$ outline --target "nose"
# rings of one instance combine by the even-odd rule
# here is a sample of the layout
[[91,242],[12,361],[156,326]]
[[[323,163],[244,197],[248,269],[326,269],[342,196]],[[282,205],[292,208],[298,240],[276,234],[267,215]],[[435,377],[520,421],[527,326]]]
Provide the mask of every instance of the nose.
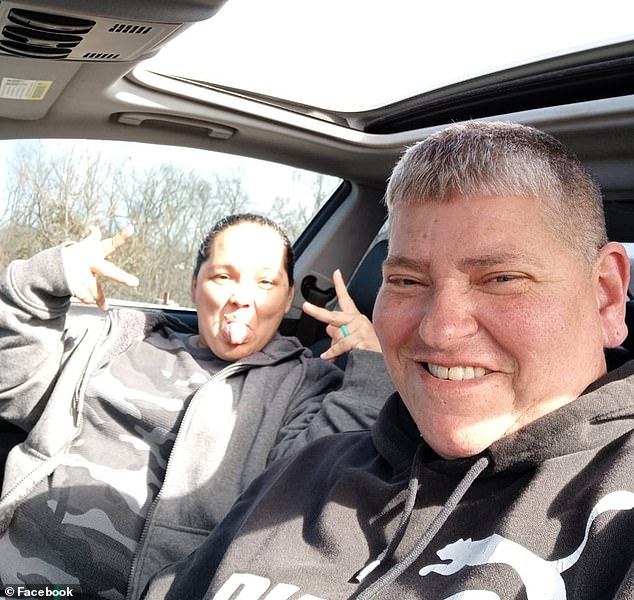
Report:
[[468,293],[455,288],[450,285],[435,285],[428,297],[423,304],[418,333],[421,339],[427,347],[442,350],[449,349],[475,333],[478,329],[477,320],[474,314],[474,302],[469,298]]
[[245,307],[249,306],[253,304],[253,291],[249,285],[241,284],[236,284],[233,288],[230,296],[229,301],[233,304],[240,307]]

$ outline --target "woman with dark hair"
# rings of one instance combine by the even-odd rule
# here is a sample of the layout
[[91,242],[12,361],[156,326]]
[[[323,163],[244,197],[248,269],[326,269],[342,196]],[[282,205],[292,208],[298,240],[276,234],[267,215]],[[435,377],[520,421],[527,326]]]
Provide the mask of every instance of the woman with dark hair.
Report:
[[[294,338],[280,335],[277,330],[293,298],[293,252],[286,235],[275,223],[256,214],[228,216],[212,228],[201,245],[192,280],[192,295],[198,310],[198,333],[164,314],[122,309],[106,311],[104,322],[65,322],[71,296],[107,308],[96,274],[132,286],[138,281],[105,259],[131,235],[128,231],[102,241],[97,230],[81,242],[56,247],[9,266],[0,281],[0,416],[25,430],[27,437],[8,456],[0,510],[0,580],[6,584],[24,582],[76,583],[84,594],[135,598],[153,572],[191,552],[219,522],[245,487],[277,457],[288,455],[310,441],[331,433],[369,427],[392,388],[379,352],[360,350],[351,352],[345,374],[333,364],[314,356]],[[375,335],[369,322],[364,335],[369,348]]]

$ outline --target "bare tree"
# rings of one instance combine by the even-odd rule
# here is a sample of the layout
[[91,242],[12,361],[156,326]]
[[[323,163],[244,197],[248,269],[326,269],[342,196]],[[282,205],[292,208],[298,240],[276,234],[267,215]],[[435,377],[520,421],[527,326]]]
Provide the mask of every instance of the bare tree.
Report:
[[308,216],[305,207],[298,205],[294,205],[288,197],[283,197],[277,196],[274,201],[268,216],[278,224],[285,232],[291,241],[296,240],[299,235],[303,230],[308,221]]
[[74,152],[52,158],[46,155],[40,144],[18,146],[9,168],[7,201],[3,217],[5,228],[3,239],[3,253],[15,254],[15,250],[9,245],[9,241],[16,242],[18,236],[28,231],[30,235],[19,244],[21,253],[31,254],[39,249],[85,233],[86,224],[102,212],[101,189],[104,181],[109,177],[108,168],[101,165],[99,155],[78,155]]
[[312,189],[312,197],[308,203],[299,203],[288,196],[277,196],[274,201],[269,213],[270,218],[277,222],[285,231],[291,241],[295,241],[309,222],[331,195],[333,191],[327,183],[327,177],[321,174],[307,172],[295,169],[293,175],[294,180],[302,183],[303,187]]
[[[216,221],[228,214],[253,210],[242,184],[242,173],[213,173],[207,178],[192,169],[179,168],[170,163],[149,167],[136,164],[128,158],[106,160],[100,153],[81,151],[74,147],[64,152],[47,152],[41,143],[29,142],[17,145],[9,165],[6,200],[0,219],[0,268],[14,258],[27,258],[40,250],[68,240],[78,240],[86,235],[91,225],[99,226],[104,237],[112,235],[129,224],[134,225],[135,234],[113,257],[119,266],[139,277],[141,283],[138,289],[128,289],[110,282],[104,282],[105,293],[110,296],[129,300],[162,302],[167,299],[176,304],[191,305],[190,290],[192,268],[201,238]],[[329,195],[323,177],[296,171],[293,175],[305,187],[311,186],[314,194],[302,204],[287,197],[277,197],[267,214],[284,228],[291,239],[295,239]]]
[[240,188],[240,179],[223,177],[216,174],[211,181],[202,178],[194,172],[186,172],[168,164],[137,174],[127,180],[127,186],[120,185],[121,202],[128,220],[135,225],[135,234],[128,245],[123,247],[119,259],[122,267],[132,269],[141,277],[142,285],[131,294],[158,301],[167,298],[178,304],[190,304],[190,279],[196,252],[202,237],[215,221],[230,213],[245,210],[249,200]]

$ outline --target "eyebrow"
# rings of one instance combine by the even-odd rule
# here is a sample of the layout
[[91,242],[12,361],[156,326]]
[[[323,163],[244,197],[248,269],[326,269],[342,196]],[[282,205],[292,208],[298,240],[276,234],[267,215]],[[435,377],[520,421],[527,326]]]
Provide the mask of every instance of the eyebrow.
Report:
[[[285,268],[282,266],[278,267],[268,266],[261,266],[254,271],[258,275],[263,275],[275,277],[286,274]],[[239,268],[232,264],[228,263],[207,263],[206,269],[214,271],[215,270],[227,271],[231,273],[235,273],[239,271]]]
[[401,267],[416,271],[426,270],[430,262],[424,260],[414,259],[401,255],[389,255],[383,262],[383,267]]
[[535,265],[539,263],[532,257],[523,252],[516,252],[508,251],[494,254],[487,254],[477,257],[465,259],[460,262],[460,266],[464,268],[493,267],[503,264],[514,263],[518,263]]
[[207,263],[208,268],[218,269],[235,270],[235,268],[233,265],[226,263],[218,263],[206,261]]
[[[458,265],[461,270],[465,270],[484,267],[487,268],[510,263],[528,263],[533,265],[537,265],[538,261],[522,252],[505,251],[493,254],[485,254],[480,256],[467,258],[459,261]],[[390,255],[383,261],[383,267],[397,267],[404,268],[415,271],[426,271],[429,267],[429,261],[426,260],[416,259],[401,255]]]

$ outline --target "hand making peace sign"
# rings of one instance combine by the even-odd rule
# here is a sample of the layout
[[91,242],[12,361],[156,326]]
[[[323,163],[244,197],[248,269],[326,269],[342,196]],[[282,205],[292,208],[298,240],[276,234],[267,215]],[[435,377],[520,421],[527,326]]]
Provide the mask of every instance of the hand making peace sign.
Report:
[[100,230],[92,226],[89,236],[77,243],[70,244],[62,248],[62,256],[64,271],[71,294],[84,303],[88,304],[95,303],[103,310],[107,310],[107,301],[97,278],[98,275],[130,287],[136,287],[139,282],[137,278],[118,267],[105,258],[126,242],[133,232],[133,228],[129,227],[110,238],[102,240]]
[[302,308],[305,313],[322,322],[328,324],[326,331],[331,339],[330,349],[321,354],[321,358],[333,361],[343,353],[356,349],[363,349],[378,352],[382,351],[371,321],[359,311],[349,294],[340,271],[338,269],[332,274],[340,310],[331,311],[305,301]]

